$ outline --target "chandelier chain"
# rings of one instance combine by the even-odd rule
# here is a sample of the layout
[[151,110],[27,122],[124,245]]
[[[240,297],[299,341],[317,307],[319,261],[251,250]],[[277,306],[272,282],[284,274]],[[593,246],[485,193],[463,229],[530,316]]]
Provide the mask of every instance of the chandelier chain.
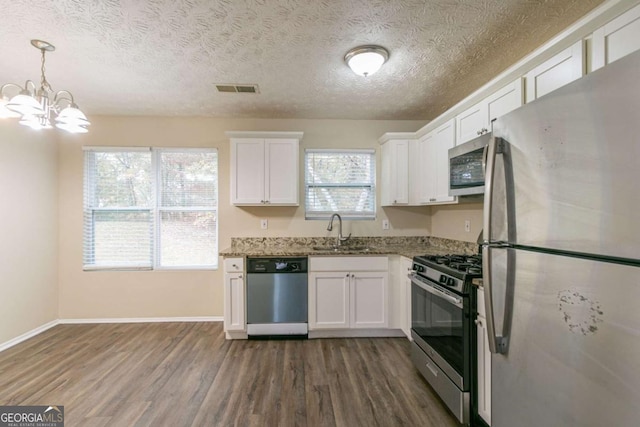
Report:
[[53,90],[52,89],[45,76],[45,49],[40,49],[42,53],[41,62],[41,88],[47,90],[51,92]]

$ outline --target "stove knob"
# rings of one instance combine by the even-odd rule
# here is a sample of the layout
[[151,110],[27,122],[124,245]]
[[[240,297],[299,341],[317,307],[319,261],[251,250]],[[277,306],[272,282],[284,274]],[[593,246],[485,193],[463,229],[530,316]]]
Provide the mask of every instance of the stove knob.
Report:
[[448,278],[447,281],[447,285],[450,286],[454,286],[455,284],[455,280],[452,278]]
[[445,284],[447,283],[447,277],[443,274],[442,274],[439,279],[439,282]]

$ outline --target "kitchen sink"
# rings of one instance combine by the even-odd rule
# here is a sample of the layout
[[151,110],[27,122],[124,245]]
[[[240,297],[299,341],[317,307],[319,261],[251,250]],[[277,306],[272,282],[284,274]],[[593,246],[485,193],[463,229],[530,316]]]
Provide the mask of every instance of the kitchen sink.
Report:
[[315,251],[338,252],[361,251],[368,251],[369,248],[366,246],[350,246],[346,245],[344,246],[315,246],[311,248]]

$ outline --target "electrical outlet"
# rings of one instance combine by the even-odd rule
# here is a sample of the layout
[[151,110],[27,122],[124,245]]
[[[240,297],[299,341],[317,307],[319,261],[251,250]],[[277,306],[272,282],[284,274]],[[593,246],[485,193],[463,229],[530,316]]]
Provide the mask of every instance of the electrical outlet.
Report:
[[470,232],[470,220],[465,220],[464,225],[465,232]]
[[268,220],[266,219],[261,219],[260,223],[261,229],[266,230],[268,227]]
[[382,224],[383,231],[384,230],[389,230],[389,223],[388,219],[383,219]]

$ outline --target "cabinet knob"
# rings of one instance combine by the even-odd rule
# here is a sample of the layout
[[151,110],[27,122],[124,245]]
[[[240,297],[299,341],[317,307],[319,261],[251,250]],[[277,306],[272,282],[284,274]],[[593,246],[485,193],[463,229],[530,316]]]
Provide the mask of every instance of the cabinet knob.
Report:
[[393,204],[397,204],[397,200],[395,200],[394,199]]
[[481,131],[482,132],[480,129],[478,132],[477,130],[477,135],[481,135]]
[[475,324],[479,326],[483,326],[482,324],[482,320],[478,319],[476,319],[475,322]]
[[263,204],[266,202],[263,200],[261,200],[260,203]]
[[347,273],[346,276],[348,278],[351,276]]
[[430,202],[434,202],[437,200],[434,198],[430,198]]
[[232,267],[237,268],[239,267],[235,264],[232,264]]
[[237,276],[241,279],[243,278],[243,275],[241,275]]

